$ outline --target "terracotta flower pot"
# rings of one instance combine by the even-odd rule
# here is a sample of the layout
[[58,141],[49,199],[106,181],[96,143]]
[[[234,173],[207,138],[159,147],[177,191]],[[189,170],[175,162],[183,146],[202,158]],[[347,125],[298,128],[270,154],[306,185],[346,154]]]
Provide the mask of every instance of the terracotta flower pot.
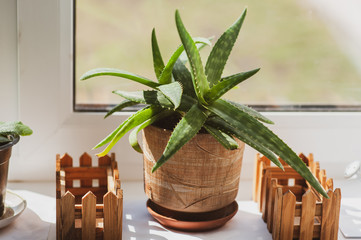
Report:
[[2,145],[0,145],[0,218],[4,213],[5,207],[4,203],[5,203],[6,188],[7,184],[8,172],[9,161],[11,154],[12,150],[12,146],[16,144],[19,140],[19,136],[15,137],[12,138],[14,139],[10,142]]
[[169,160],[153,173],[150,172],[154,164],[160,157],[164,149],[171,134],[171,131],[152,126],[143,129],[144,174],[145,193],[153,202],[165,208],[172,210],[186,212],[207,212],[217,210],[229,205],[234,201],[237,195],[243,155],[244,147],[244,142],[238,141],[240,147],[235,150],[227,150],[209,134],[198,134],[189,142],[185,145]]

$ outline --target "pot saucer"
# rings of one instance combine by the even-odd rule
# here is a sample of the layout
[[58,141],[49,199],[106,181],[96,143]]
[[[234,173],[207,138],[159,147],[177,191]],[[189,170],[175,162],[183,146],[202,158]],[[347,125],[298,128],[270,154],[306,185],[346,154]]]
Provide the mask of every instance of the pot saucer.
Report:
[[180,212],[167,209],[156,204],[149,199],[147,202],[147,209],[150,214],[161,224],[166,227],[175,229],[183,231],[198,232],[202,231],[206,231],[221,227],[226,223],[237,213],[238,209],[238,205],[236,201],[233,202],[229,205],[221,209],[209,212],[199,213],[194,213]]
[[23,212],[26,207],[26,202],[23,198],[16,194],[8,190],[6,192],[5,207],[5,211],[4,215],[0,217],[0,229],[5,227],[11,223]]

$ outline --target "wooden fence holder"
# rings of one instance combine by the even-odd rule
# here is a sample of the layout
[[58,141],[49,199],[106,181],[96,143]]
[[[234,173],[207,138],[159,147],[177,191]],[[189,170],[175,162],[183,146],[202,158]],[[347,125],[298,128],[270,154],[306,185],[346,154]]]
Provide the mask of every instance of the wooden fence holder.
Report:
[[287,240],[288,239],[319,239],[324,240],[333,239],[337,239],[340,208],[341,194],[340,188],[333,191],[333,178],[327,179],[326,170],[320,170],[319,162],[314,162],[312,153],[307,157],[302,154],[299,155],[326,190],[330,198],[328,199],[324,198],[317,192],[294,170],[280,160],[284,167],[285,171],[271,165],[270,160],[263,156],[257,154],[255,164],[255,168],[253,192],[253,199],[258,202],[263,219],[267,224],[267,228],[272,234],[273,239]]
[[100,239],[109,240],[122,240],[123,192],[119,178],[119,174],[114,152],[111,157],[107,156],[98,158],[98,166],[92,166],[92,158],[85,152],[79,159],[79,167],[73,166],[73,160],[67,153],[61,157],[57,153],[56,160],[56,227],[57,231],[56,240],[80,239],[87,240],[102,240]]

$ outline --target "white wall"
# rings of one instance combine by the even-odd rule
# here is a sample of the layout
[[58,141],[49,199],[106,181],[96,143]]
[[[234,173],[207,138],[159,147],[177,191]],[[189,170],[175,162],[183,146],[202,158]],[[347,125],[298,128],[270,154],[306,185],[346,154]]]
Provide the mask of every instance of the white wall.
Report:
[[17,118],[17,108],[18,102],[17,95],[17,29],[16,12],[17,10],[16,5],[16,1],[12,0],[2,0],[0,3],[0,121],[15,119]]

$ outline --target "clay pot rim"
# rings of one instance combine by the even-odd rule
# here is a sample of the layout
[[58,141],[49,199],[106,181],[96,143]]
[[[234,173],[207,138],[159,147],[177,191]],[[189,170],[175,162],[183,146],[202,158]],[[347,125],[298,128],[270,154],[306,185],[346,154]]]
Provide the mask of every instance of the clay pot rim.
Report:
[[15,134],[11,134],[10,136],[12,139],[12,141],[2,145],[0,145],[0,151],[5,150],[13,146],[19,142],[20,138],[20,136]]

